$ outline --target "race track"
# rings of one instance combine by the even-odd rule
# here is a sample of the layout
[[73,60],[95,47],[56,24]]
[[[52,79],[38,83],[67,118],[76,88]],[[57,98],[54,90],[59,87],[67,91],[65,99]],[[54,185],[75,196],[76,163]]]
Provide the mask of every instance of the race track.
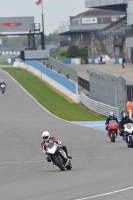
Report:
[[[59,119],[53,116],[44,109],[27,93],[7,74],[4,71],[0,70],[0,80],[5,80],[7,84],[7,89],[4,95],[0,92],[0,173],[0,199],[3,200],[80,200],[92,199],[105,200],[131,200],[133,191],[133,183],[132,179],[133,175],[132,169],[133,165],[133,149],[129,149],[119,135],[115,143],[111,143],[104,131],[94,129],[73,124]],[[45,154],[43,154],[40,147],[41,135],[44,130],[48,130],[53,135],[57,136],[63,143],[67,145],[69,152],[72,156],[73,170],[62,172],[55,166],[45,160]]]

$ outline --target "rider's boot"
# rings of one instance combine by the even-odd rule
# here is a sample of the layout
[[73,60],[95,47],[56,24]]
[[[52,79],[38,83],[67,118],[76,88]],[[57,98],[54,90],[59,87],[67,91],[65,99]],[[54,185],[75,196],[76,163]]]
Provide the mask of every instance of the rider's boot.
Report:
[[51,160],[49,156],[47,156],[46,159],[48,162],[51,162]]

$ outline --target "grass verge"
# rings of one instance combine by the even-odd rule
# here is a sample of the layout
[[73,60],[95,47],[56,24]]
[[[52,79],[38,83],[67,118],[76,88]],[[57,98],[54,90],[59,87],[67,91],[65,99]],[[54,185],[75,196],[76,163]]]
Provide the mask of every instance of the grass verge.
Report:
[[8,61],[0,61],[0,65],[14,65],[11,63],[6,62]]
[[25,70],[20,68],[14,68],[8,67],[2,69],[6,71],[23,86],[36,100],[48,110],[52,113],[60,118],[70,121],[90,121],[105,120],[105,117],[102,116],[87,109],[81,105],[74,102],[68,100],[64,95],[60,94],[57,90],[53,88],[43,81],[40,78]]

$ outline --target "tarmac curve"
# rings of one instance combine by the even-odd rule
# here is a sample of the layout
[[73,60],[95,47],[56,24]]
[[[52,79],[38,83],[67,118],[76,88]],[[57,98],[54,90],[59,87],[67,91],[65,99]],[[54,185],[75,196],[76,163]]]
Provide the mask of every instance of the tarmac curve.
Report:
[[[30,95],[9,75],[1,69],[0,72],[0,79],[6,81],[7,85],[7,89],[4,95],[0,92],[0,109],[1,113],[0,124],[0,137],[1,135],[0,146],[1,149],[0,154],[0,196],[2,200],[42,200],[46,199],[51,200],[82,200],[91,199],[106,200],[104,199],[113,200],[111,199],[123,200],[132,199],[132,192],[133,188],[132,179],[133,174],[132,170],[133,160],[133,149],[129,149],[119,135],[115,143],[111,143],[109,139],[102,130],[95,129],[91,127],[78,125],[60,119],[54,116],[44,108]],[[72,163],[73,169],[70,171],[61,172],[58,168],[50,163],[47,163],[40,147],[41,138],[41,134],[44,130],[48,130],[53,135],[57,136],[68,148],[69,153],[73,156]]]

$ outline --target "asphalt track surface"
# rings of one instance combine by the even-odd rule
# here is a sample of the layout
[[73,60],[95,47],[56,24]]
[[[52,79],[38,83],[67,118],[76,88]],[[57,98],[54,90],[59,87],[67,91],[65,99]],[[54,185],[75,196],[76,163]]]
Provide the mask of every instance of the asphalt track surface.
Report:
[[[7,88],[5,94],[0,93],[0,174],[0,199],[3,200],[80,200],[92,199],[105,200],[132,200],[133,188],[133,149],[128,148],[120,136],[117,138],[115,143],[111,143],[105,132],[99,130],[73,124],[59,119],[49,113],[42,107],[14,80],[6,73],[0,69],[0,79],[5,80],[7,84]],[[57,136],[63,143],[67,145],[69,152],[73,157],[72,161],[73,169],[69,171],[62,172],[55,166],[45,160],[45,156],[40,147],[41,135],[44,130],[48,130],[53,135]]]

